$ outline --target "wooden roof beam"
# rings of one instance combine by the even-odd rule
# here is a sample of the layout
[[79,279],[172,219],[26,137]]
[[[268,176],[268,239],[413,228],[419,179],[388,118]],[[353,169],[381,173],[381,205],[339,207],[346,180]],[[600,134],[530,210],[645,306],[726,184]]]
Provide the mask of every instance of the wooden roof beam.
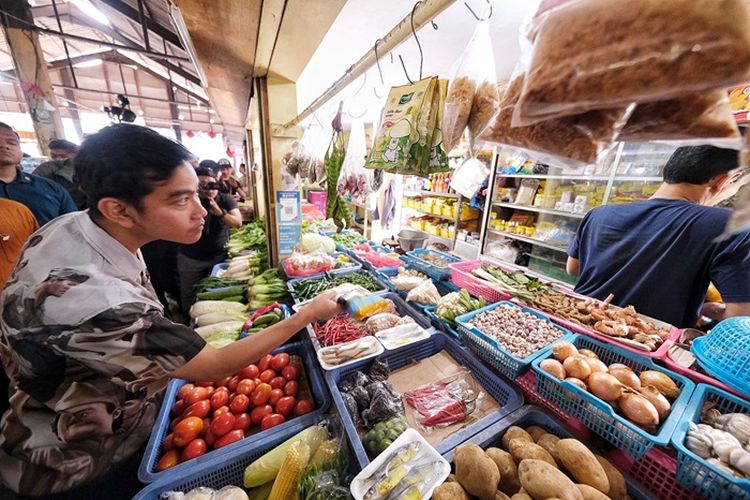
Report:
[[[176,47],[180,49],[185,50],[177,34],[166,27],[158,23],[149,17],[145,17],[144,20],[146,26],[149,30]],[[129,19],[140,24],[139,14],[137,10],[121,0],[95,0],[95,3],[103,4],[123,15]]]

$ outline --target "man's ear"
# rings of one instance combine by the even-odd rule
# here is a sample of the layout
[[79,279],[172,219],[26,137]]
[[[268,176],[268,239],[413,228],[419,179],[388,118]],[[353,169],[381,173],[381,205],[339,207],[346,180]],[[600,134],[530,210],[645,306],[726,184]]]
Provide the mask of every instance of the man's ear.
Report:
[[112,197],[106,197],[99,200],[97,204],[97,208],[104,218],[127,229],[134,227],[135,222],[132,216],[133,206],[120,199]]
[[716,194],[722,191],[727,185],[731,179],[731,174],[728,172],[715,176],[709,181],[709,187],[711,194]]

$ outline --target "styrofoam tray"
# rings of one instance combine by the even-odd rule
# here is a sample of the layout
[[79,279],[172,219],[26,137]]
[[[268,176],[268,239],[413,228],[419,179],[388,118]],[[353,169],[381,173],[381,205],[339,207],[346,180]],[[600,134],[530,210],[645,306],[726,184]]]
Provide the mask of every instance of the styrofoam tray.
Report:
[[369,477],[381,467],[387,458],[390,458],[391,453],[405,445],[417,441],[421,442],[419,458],[414,460],[415,465],[436,461],[441,462],[441,467],[438,475],[432,485],[424,494],[422,498],[431,498],[433,492],[435,488],[443,483],[450,473],[451,469],[450,464],[415,430],[410,428],[405,431],[387,448],[373,461],[368,464],[352,481],[350,490],[356,500],[363,500],[365,494],[370,486],[366,481]]
[[365,337],[341,344],[338,344],[334,347],[345,347],[360,342],[370,342],[376,350],[367,356],[359,357],[338,365],[331,365],[325,362],[320,352],[335,346],[324,347],[317,350],[317,358],[322,368],[327,371],[337,370],[360,361],[372,358],[378,356],[384,352],[384,348],[381,342],[374,337],[371,336]]
[[434,328],[425,329],[417,324],[417,325],[422,331],[422,333],[411,338],[407,342],[402,342],[395,340],[388,340],[384,338],[384,334],[387,334],[391,329],[384,330],[380,332],[376,332],[374,335],[387,350],[394,350],[407,345],[427,339],[434,332]]

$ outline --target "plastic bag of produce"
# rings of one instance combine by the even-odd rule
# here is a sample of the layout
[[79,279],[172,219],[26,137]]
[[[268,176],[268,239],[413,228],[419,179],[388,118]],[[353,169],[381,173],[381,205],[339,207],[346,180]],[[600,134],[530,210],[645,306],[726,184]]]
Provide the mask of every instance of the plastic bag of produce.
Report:
[[293,177],[298,174],[301,180],[305,181],[310,184],[318,183],[325,179],[325,170],[323,158],[328,144],[326,137],[327,134],[319,124],[315,123],[311,123],[305,130],[302,138],[294,142],[291,150],[283,157],[282,161],[287,172]]
[[712,91],[688,95],[669,100],[638,104],[623,129],[618,139],[624,141],[666,141],[683,145],[692,145],[711,144],[719,147],[738,148],[742,139],[729,103],[729,99],[724,88]]
[[442,125],[446,96],[447,96],[448,84],[447,80],[439,79],[437,82],[437,89],[433,97],[432,110],[435,115],[434,127],[432,132],[431,145],[428,156],[421,166],[422,176],[427,176],[434,173],[447,172],[449,168],[447,153],[444,143],[444,137],[442,131]]
[[672,99],[689,94],[742,83],[750,79],[750,15],[744,0],[633,0],[626,2],[618,0],[571,0],[549,8],[535,18],[529,31],[534,43],[530,64],[513,118],[513,125],[526,125],[563,116],[579,115],[594,109],[624,107],[634,102],[648,102]]
[[588,165],[595,164],[610,151],[618,134],[626,122],[634,106],[604,110],[590,111],[582,114],[549,120],[522,127],[512,127],[511,122],[523,84],[524,79],[521,69],[518,67],[501,100],[499,110],[493,121],[480,137],[481,140],[520,149],[531,158],[542,163],[563,166],[569,169],[580,169]]
[[365,322],[365,327],[370,334],[374,334],[380,331],[391,328],[399,322],[401,316],[387,312],[383,312],[370,317]]
[[441,297],[434,283],[430,280],[426,280],[418,286],[410,291],[407,295],[407,300],[419,303],[425,305],[437,305],[437,304]]
[[324,253],[320,252],[316,252],[305,254],[295,252],[288,258],[284,260],[282,264],[284,271],[288,277],[304,277],[325,272],[333,269],[334,261],[331,257]]
[[403,394],[407,409],[414,412],[414,419],[423,431],[430,432],[433,428],[446,426],[462,422],[475,410],[477,401],[483,394],[468,371],[463,369],[455,374],[439,381],[416,388]]
[[456,192],[469,199],[473,197],[482,186],[489,175],[489,168],[482,162],[475,158],[470,158],[463,163],[456,169],[456,173],[451,180],[450,185]]
[[340,195],[346,197],[351,197],[354,202],[361,205],[365,204],[366,198],[372,191],[371,185],[372,181],[372,171],[365,170],[364,165],[367,154],[364,124],[361,120],[354,120],[352,123],[344,161],[338,181],[337,188]]

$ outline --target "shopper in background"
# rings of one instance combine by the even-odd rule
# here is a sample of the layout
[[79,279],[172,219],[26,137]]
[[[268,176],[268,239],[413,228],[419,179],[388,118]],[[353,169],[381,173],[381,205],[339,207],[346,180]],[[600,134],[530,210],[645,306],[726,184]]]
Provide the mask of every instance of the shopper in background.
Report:
[[24,155],[21,151],[21,140],[15,130],[5,123],[0,122],[0,198],[5,198],[16,201],[26,206],[33,214],[41,227],[59,215],[78,210],[67,191],[59,184],[43,177],[21,171],[21,159]]
[[199,192],[200,202],[207,213],[201,236],[198,241],[190,245],[183,245],[177,258],[177,264],[180,283],[180,301],[185,315],[195,299],[194,287],[200,280],[209,275],[213,267],[226,259],[226,251],[224,247],[229,237],[229,228],[236,228],[241,226],[242,218],[236,203],[232,197],[219,191],[220,185],[211,171],[207,168],[199,167],[196,171],[199,181]]
[[580,277],[574,291],[604,300],[610,293],[614,294],[613,303],[623,306],[632,305],[641,313],[681,327],[694,327],[701,311],[709,284],[713,282],[726,302],[721,318],[750,314],[750,232],[741,233],[726,239],[720,238],[732,211],[710,206],[734,194],[745,179],[738,167],[737,151],[710,146],[680,147],[664,167],[664,182],[650,200],[620,205],[607,205],[593,209],[583,220],[568,251],[567,271]]
[[209,169],[214,177],[218,177],[220,171],[220,167],[216,161],[210,160],[201,160],[198,168],[202,168]]
[[82,210],[86,208],[86,195],[80,188],[75,176],[74,157],[78,150],[78,146],[71,142],[64,140],[54,140],[49,143],[50,152],[52,160],[42,163],[34,170],[34,174],[51,180],[58,183],[66,189],[70,195],[78,209]]
[[48,145],[51,160],[56,161],[72,160],[78,152],[79,147],[75,143],[62,139],[56,139],[51,141]]
[[232,165],[227,163],[220,165],[220,176],[218,180],[221,185],[221,192],[228,194],[238,201],[244,201],[245,193],[238,181],[234,178]]
[[90,498],[129,499],[143,486],[136,480],[139,452],[149,437],[169,377],[197,380],[218,380],[243,368],[285,342],[311,321],[326,320],[342,311],[331,295],[322,295],[292,317],[218,350],[210,346],[189,327],[168,321],[154,293],[138,250],[143,244],[160,239],[191,245],[201,237],[206,213],[198,197],[199,183],[194,170],[187,162],[190,154],[183,146],[144,127],[125,124],[107,127],[85,140],[75,161],[91,205],[88,211],[63,216],[39,230],[22,253],[11,282],[0,297],[0,358],[11,381],[10,409],[0,419],[0,498],[13,498],[10,490],[21,495],[77,499]]

